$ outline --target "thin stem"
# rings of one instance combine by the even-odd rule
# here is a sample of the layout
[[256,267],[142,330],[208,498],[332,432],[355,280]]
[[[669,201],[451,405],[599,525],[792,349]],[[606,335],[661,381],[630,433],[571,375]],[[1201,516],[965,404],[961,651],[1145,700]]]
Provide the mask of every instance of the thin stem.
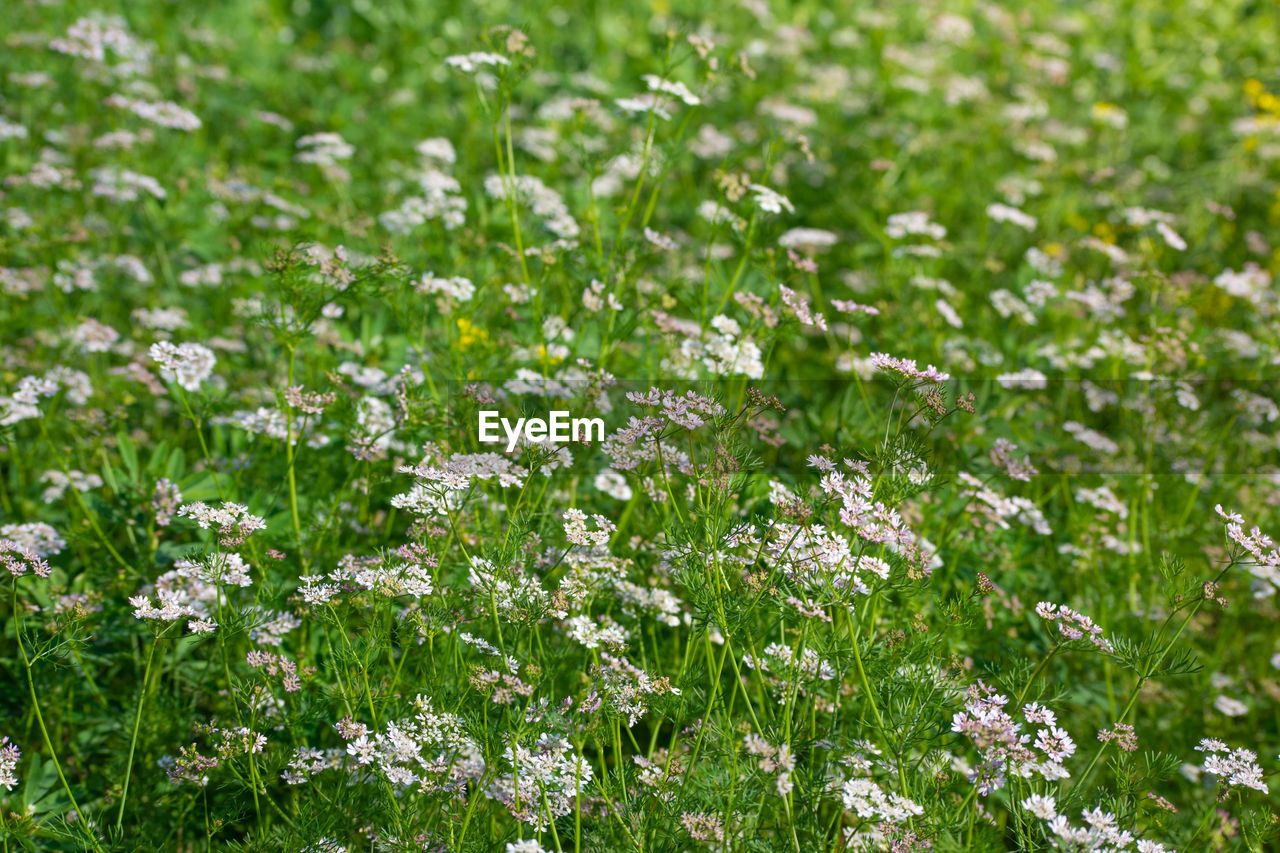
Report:
[[[1206,599],[1202,596],[1194,605],[1171,639],[1145,673],[1138,680],[1132,690],[1124,708],[1116,719],[1115,723],[1123,722],[1136,703],[1142,689],[1158,668],[1168,653],[1176,643],[1189,622],[1196,614]],[[1075,790],[1082,790],[1098,762],[1106,751],[1111,741],[1104,741],[1101,745],[1080,777],[1080,781],[1075,785]],[[1218,582],[1226,572],[1234,564],[1234,560],[1215,577],[1214,583]]]
[[148,692],[152,665],[156,649],[159,644],[159,637],[155,637],[148,652],[143,681],[139,693],[125,776],[122,787],[122,793],[117,815],[116,828],[117,833],[121,829],[131,776],[132,766],[139,734],[141,717]]
[[[302,538],[299,515],[294,458],[295,454],[294,414],[292,405],[286,404],[287,441],[286,446],[287,478],[289,491],[291,518],[298,549],[302,549]],[[296,349],[292,346],[288,347],[288,387],[294,387]]]
[[46,727],[32,675],[31,662],[26,652],[20,611],[18,605],[16,578],[12,587],[12,597],[18,646],[24,663],[26,678],[36,718],[45,746],[54,765],[57,775],[77,817],[77,824],[94,850],[102,852],[102,848],[88,826],[86,817],[80,809],[63,772],[60,761]]

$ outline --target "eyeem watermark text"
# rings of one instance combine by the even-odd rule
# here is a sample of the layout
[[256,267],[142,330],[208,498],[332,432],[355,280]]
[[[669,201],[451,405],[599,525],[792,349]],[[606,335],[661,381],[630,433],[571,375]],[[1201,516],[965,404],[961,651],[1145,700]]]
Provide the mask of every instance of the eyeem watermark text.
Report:
[[483,443],[499,443],[502,439],[499,429],[506,435],[506,452],[513,452],[521,435],[530,441],[539,443],[547,441],[558,444],[587,441],[603,441],[605,429],[603,418],[573,418],[567,410],[553,410],[548,413],[548,418],[519,418],[514,421],[500,416],[495,410],[483,410],[479,412],[478,431],[479,441]]

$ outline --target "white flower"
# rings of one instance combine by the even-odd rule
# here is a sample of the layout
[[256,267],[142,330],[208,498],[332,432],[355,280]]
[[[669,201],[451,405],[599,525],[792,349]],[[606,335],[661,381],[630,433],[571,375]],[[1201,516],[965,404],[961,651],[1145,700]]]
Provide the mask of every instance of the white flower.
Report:
[[246,506],[231,502],[224,501],[220,508],[211,507],[203,502],[199,501],[182,506],[177,513],[178,517],[190,517],[204,530],[215,526],[223,533],[234,531],[247,536],[255,531],[265,529],[266,525],[264,518],[250,514]]
[[587,515],[576,508],[565,509],[563,526],[567,537],[570,542],[578,546],[603,548],[607,546],[612,535],[616,529],[615,525],[607,519],[598,514],[592,516],[596,524],[597,529],[593,531],[587,530]]
[[11,524],[0,526],[0,540],[8,540],[20,549],[26,549],[39,559],[60,553],[66,546],[66,542],[55,528],[43,522],[30,522],[22,524]]
[[838,235],[830,231],[812,228],[799,227],[788,230],[778,240],[778,244],[784,248],[792,249],[814,253],[825,251],[839,242]]
[[650,94],[629,98],[616,98],[614,104],[625,112],[639,114],[652,112],[655,116],[664,120],[670,120],[671,115],[662,105],[661,99],[655,95]]
[[446,66],[460,71],[464,73],[475,73],[481,68],[487,66],[510,66],[509,60],[498,54],[483,52],[474,52],[467,54],[450,56],[443,62]]
[[1215,739],[1205,739],[1196,749],[1207,753],[1203,767],[1204,772],[1221,778],[1227,787],[1249,787],[1266,794],[1269,790],[1261,768],[1257,763],[1257,754],[1241,747],[1229,751],[1226,744]]
[[594,480],[594,487],[617,500],[625,501],[630,500],[633,495],[633,491],[622,474],[611,468],[603,468]]
[[162,201],[167,197],[166,191],[154,177],[111,166],[103,166],[91,170],[89,174],[93,182],[93,194],[116,201],[136,201],[144,192]]
[[187,131],[198,130],[202,125],[200,118],[190,111],[171,101],[158,102],[154,103],[117,94],[113,94],[106,99],[105,103],[110,106],[126,109],[144,119],[165,127]]
[[507,843],[506,848],[506,853],[546,853],[545,849],[534,839],[525,839],[511,843]]
[[610,648],[625,648],[627,641],[627,633],[623,628],[607,616],[600,616],[598,625],[589,616],[579,615],[568,620],[569,636],[589,649],[595,649],[603,645]]
[[1039,370],[1029,367],[1015,372],[998,375],[997,380],[1002,387],[1032,390],[1044,389],[1047,385],[1047,376]]
[[201,383],[211,375],[217,358],[212,351],[203,345],[194,343],[186,343],[176,346],[166,340],[152,345],[149,349],[149,356],[161,366],[161,376],[167,380],[174,381],[185,390],[195,392],[199,390]]
[[854,777],[844,784],[841,789],[842,798],[845,808],[854,812],[863,819],[878,817],[883,820],[897,822],[914,815],[923,814],[923,808],[911,800],[896,793],[886,794],[877,783],[868,778]]
[[697,105],[701,103],[700,98],[691,92],[684,84],[677,81],[670,81],[654,75],[644,75],[644,80],[650,91],[672,95],[688,105]]
[[304,136],[298,139],[296,145],[298,152],[294,158],[296,162],[315,164],[322,167],[333,167],[338,161],[350,159],[355,153],[355,147],[343,139],[338,133],[323,132]]
[[988,206],[986,210],[987,215],[994,221],[1014,224],[1029,231],[1034,229],[1037,224],[1037,219],[1014,207],[998,203],[994,203]]
[[461,276],[449,277],[437,277],[430,273],[426,273],[420,279],[415,289],[421,294],[440,294],[446,297],[462,302],[468,301],[474,296],[475,287],[471,280]]
[[916,211],[894,214],[888,217],[885,232],[891,239],[900,240],[910,235],[920,235],[936,240],[944,239],[948,230],[942,225],[932,222],[927,213]]
[[1186,241],[1165,222],[1156,222],[1156,229],[1164,241],[1171,247],[1178,251],[1185,251],[1187,247]]
[[789,199],[774,190],[759,184],[751,184],[748,189],[755,194],[755,201],[761,210],[768,213],[779,214],[784,210],[789,213],[794,213],[794,207]]
[[1048,821],[1057,817],[1055,797],[1032,794],[1021,802],[1022,807],[1040,819]]
[[447,164],[454,164],[456,160],[456,151],[451,141],[446,138],[440,137],[423,140],[415,146],[415,152],[421,157]]

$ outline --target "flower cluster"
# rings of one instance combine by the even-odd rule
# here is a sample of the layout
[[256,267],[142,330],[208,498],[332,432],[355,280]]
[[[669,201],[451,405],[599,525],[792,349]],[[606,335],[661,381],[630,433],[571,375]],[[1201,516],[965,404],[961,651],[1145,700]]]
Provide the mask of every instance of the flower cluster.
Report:
[[1060,605],[1049,602],[1040,602],[1035,609],[1036,614],[1044,621],[1056,624],[1060,635],[1068,641],[1084,639],[1103,652],[1112,652],[1112,644],[1103,634],[1103,629],[1097,625],[1088,617],[1064,605]]
[[41,578],[50,576],[51,568],[38,551],[30,544],[5,537],[0,539],[0,563],[14,579],[22,577],[29,572]]
[[1252,788],[1266,794],[1269,789],[1262,770],[1257,763],[1257,753],[1242,747],[1231,749],[1222,741],[1215,739],[1204,739],[1194,748],[1206,754],[1203,766],[1204,772],[1219,777],[1222,784],[1229,788],[1240,787]]
[[531,825],[536,831],[545,832],[554,820],[571,813],[575,802],[589,792],[594,773],[589,762],[564,739],[547,733],[541,733],[530,747],[516,744],[507,747],[503,755],[503,765],[511,767],[511,772],[495,777],[485,790],[485,795],[505,806],[517,821]]
[[180,506],[176,516],[193,519],[201,529],[217,528],[221,544],[226,547],[234,547],[241,544],[253,533],[266,528],[265,518],[251,514],[246,506],[237,503],[223,501],[220,507],[214,507],[200,501]]
[[485,767],[478,745],[467,735],[461,720],[453,714],[435,711],[428,698],[419,695],[415,702],[416,713],[410,717],[388,723],[384,732],[357,735],[347,743],[346,751],[357,766],[372,768],[396,787],[413,788],[426,793],[440,792],[459,793],[484,775]]
[[[636,0],[582,4],[401,3],[147,4],[125,16],[34,0],[6,4],[0,83],[0,651],[11,690],[0,701],[0,749],[0,833],[7,848],[370,851],[840,850],[855,853],[1157,853],[1275,846],[1264,808],[1280,743],[1279,544],[1264,532],[1280,524],[1280,302],[1276,186],[1280,157],[1276,3],[1192,3],[1184,16],[1144,3],[677,3]],[[561,415],[604,425],[598,434],[529,438]],[[525,421],[491,444],[493,410]]]
[[968,738],[980,752],[980,764],[968,775],[980,794],[986,795],[1003,787],[1010,775],[1022,778],[1040,777],[1051,782],[1071,776],[1062,762],[1076,753],[1076,745],[1068,733],[1056,725],[1056,715],[1048,709],[1036,704],[1026,705],[1021,711],[1027,723],[1043,726],[1035,735],[1023,731],[1021,726],[1005,708],[1010,699],[980,681],[970,687],[964,708],[953,716],[951,730]]
[[11,791],[19,784],[15,771],[22,754],[17,745],[11,742],[8,736],[0,738],[0,785],[5,786],[6,790]]
[[149,354],[152,360],[159,364],[162,377],[170,381],[174,381],[186,391],[199,392],[201,384],[211,376],[216,362],[216,357],[208,347],[195,343],[185,343],[177,345],[167,342],[159,342],[150,347]]
[[774,788],[778,796],[784,797],[794,789],[792,774],[796,767],[796,761],[789,744],[774,745],[760,735],[752,733],[746,736],[744,743],[745,750],[757,759],[757,768],[765,773],[776,775]]
[[930,365],[921,370],[914,359],[898,358],[882,353],[871,353],[870,358],[872,366],[878,370],[889,373],[895,374],[910,382],[929,383],[941,383],[950,380],[950,375]]

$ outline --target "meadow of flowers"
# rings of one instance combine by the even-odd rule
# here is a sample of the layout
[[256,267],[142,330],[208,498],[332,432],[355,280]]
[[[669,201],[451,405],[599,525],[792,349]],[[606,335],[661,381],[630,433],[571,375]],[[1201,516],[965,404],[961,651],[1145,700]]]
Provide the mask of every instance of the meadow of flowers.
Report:
[[[226,0],[208,3],[11,0],[0,24],[0,649],[0,850],[8,851],[1134,851],[1146,853],[1277,850],[1280,752],[1280,498],[1280,9],[1254,0],[818,2],[654,0],[537,4],[490,0]],[[544,418],[552,411],[601,420],[603,433],[555,443],[529,430],[482,442],[482,418]]]

